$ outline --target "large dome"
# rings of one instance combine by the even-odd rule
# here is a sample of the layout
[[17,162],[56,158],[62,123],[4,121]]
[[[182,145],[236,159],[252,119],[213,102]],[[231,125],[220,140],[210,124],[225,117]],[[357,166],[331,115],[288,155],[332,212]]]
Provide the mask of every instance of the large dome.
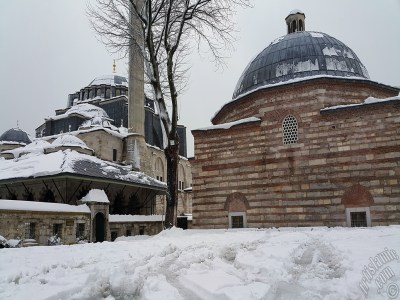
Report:
[[324,33],[301,31],[288,34],[275,40],[252,60],[246,68],[240,78],[238,82],[233,95],[233,100],[247,93],[272,84],[283,83],[296,79],[304,79],[317,76],[354,77],[369,79],[368,72],[357,56],[350,48],[340,41]]
[[111,75],[105,75],[96,77],[88,86],[90,86],[88,87],[102,85],[119,86],[123,86],[128,87],[128,82],[126,77],[120,75],[116,75],[115,74]]

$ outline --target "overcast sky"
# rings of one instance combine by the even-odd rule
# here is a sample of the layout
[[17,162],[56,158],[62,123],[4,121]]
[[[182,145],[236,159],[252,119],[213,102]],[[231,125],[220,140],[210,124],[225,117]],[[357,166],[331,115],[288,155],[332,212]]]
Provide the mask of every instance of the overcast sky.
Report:
[[[34,129],[43,123],[45,117],[54,115],[54,110],[66,107],[67,95],[74,92],[87,85],[96,76],[112,73],[113,59],[118,59],[118,55],[109,53],[99,41],[90,26],[86,14],[86,2],[82,0],[44,0],[38,1],[22,0],[0,1],[0,135],[8,129],[18,126],[34,136]],[[240,10],[236,18],[238,33],[234,51],[226,61],[226,68],[218,71],[206,55],[199,56],[196,52],[192,55],[190,77],[186,93],[180,96],[180,123],[187,126],[189,156],[193,154],[193,140],[190,130],[197,128],[210,126],[210,119],[220,107],[231,99],[234,88],[242,72],[251,59],[278,37],[286,34],[285,18],[292,9],[301,9],[306,14],[306,30],[324,32],[338,39],[354,50],[367,69],[372,80],[390,85],[400,86],[400,0],[340,0],[332,1],[310,0],[253,0],[253,8]],[[127,76],[126,60],[118,60],[117,65],[117,72]]]

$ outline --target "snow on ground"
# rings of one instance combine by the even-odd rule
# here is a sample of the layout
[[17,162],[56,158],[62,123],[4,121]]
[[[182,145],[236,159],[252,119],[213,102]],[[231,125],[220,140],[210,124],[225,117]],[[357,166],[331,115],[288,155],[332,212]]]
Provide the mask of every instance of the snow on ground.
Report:
[[[0,249],[0,299],[184,299],[331,299],[386,299],[395,298],[400,282],[400,226],[366,228],[296,228],[252,230],[188,230],[172,229],[151,237],[142,236],[118,239],[114,242],[65,246]],[[362,269],[370,263],[369,270],[375,268],[372,264],[374,260],[376,273]],[[364,283],[364,294],[360,287],[360,282]],[[386,258],[380,266],[379,262],[381,258]]]

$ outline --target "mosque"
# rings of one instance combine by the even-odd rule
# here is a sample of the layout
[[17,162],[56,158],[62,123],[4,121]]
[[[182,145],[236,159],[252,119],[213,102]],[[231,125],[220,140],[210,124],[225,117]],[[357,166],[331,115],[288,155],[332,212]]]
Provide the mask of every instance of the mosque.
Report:
[[212,126],[193,130],[195,145],[195,157],[192,163],[193,173],[193,228],[234,228],[249,227],[256,228],[298,226],[354,226],[358,227],[400,224],[400,106],[399,87],[393,87],[371,80],[367,70],[352,49],[337,39],[325,33],[306,31],[305,14],[295,9],[286,18],[287,34],[273,41],[250,62],[239,79],[231,100],[212,116]]
[[[57,234],[67,244],[74,243],[79,239],[94,241],[114,240],[116,237],[143,234],[156,234],[162,230],[165,210],[166,176],[166,162],[164,152],[166,140],[166,132],[160,119],[157,103],[145,95],[142,84],[142,94],[131,96],[127,90],[131,79],[116,74],[114,62],[114,74],[96,77],[85,87],[69,95],[66,108],[56,110],[54,116],[46,118],[44,123],[36,129],[36,137],[32,138],[20,128],[13,128],[0,135],[0,234],[7,239],[22,239],[31,243],[46,244],[49,237]],[[191,166],[187,158],[185,126],[178,126],[180,160],[178,166],[179,197],[177,211],[178,225],[187,228],[191,220]],[[134,107],[134,113],[127,113]]]

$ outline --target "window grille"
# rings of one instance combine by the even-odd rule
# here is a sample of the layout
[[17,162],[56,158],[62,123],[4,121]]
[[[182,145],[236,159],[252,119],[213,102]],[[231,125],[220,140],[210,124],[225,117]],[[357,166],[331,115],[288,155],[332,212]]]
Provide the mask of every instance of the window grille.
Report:
[[364,212],[352,212],[350,213],[351,221],[351,227],[367,227],[367,218],[365,210]]
[[62,236],[62,224],[53,224],[53,235],[59,235],[57,236],[61,238]]
[[25,236],[24,234],[25,239],[35,239],[35,223],[25,223]]
[[243,216],[231,216],[232,228],[242,228],[244,227]]
[[76,227],[76,238],[81,238],[85,236],[85,224],[83,223],[78,223]]
[[283,144],[294,144],[298,142],[298,123],[295,117],[291,115],[288,115],[283,121]]

